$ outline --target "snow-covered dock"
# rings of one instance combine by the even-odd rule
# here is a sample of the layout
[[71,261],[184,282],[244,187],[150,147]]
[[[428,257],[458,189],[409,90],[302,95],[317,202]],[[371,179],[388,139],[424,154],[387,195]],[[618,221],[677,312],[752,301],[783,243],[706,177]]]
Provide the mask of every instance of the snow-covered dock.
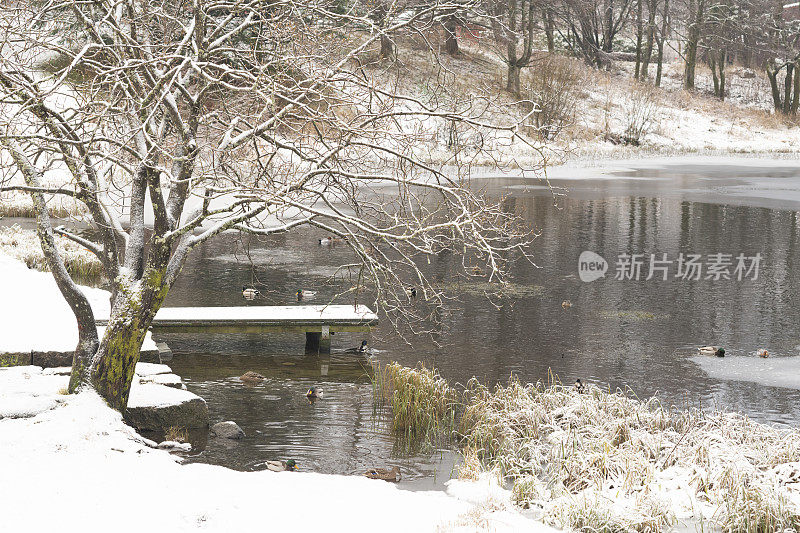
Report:
[[[303,305],[298,306],[199,307],[167,307],[159,309],[152,323],[152,329],[159,332],[206,333],[250,333],[295,332],[306,334],[306,350],[312,352],[330,352],[330,334],[338,332],[352,332],[369,331],[378,323],[378,316],[365,305]],[[105,324],[101,318],[98,323]]]

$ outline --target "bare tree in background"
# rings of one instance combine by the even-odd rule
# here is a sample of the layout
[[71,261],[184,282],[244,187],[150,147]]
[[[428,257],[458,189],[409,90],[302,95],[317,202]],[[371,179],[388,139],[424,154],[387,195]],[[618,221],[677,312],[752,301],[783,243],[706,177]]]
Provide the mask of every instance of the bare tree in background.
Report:
[[[4,11],[0,23],[0,142],[3,174],[0,189],[30,192],[37,209],[37,229],[48,264],[78,323],[79,337],[69,390],[88,383],[114,408],[124,411],[143,337],[193,248],[226,230],[268,235],[309,224],[346,240],[381,309],[414,317],[405,287],[413,283],[421,297],[435,304],[442,296],[416,265],[421,256],[449,252],[481,261],[490,279],[502,278],[513,251],[523,253],[530,236],[517,217],[468,187],[468,169],[446,166],[426,156],[434,147],[420,126],[432,121],[459,123],[459,129],[518,142],[515,123],[500,128],[481,121],[493,103],[479,94],[459,109],[440,110],[434,97],[425,101],[383,85],[363,66],[362,57],[387,34],[400,30],[421,32],[463,6],[436,2],[389,21],[376,34],[368,14],[358,15],[324,3],[283,0],[100,0],[79,3],[19,2]],[[94,252],[101,260],[111,287],[111,314],[103,336],[99,339],[92,307],[66,271],[53,237],[57,231]],[[71,195],[85,204],[95,237],[90,240],[52,226],[45,203],[53,195]],[[371,186],[392,186],[394,196],[371,195]]]
[[491,0],[488,9],[495,41],[500,47],[499,54],[507,66],[507,77],[506,90],[516,96],[521,95],[520,80],[521,69],[527,66],[531,60],[537,27],[536,20],[538,9],[534,0]]
[[588,63],[598,67],[609,67],[611,60],[611,55],[615,38],[624,30],[634,4],[633,0],[564,0],[559,9],[559,31],[566,32],[565,41],[570,42],[574,53],[583,58]]
[[686,33],[684,51],[684,89],[691,90],[695,88],[695,74],[699,48],[705,25],[706,19],[706,14],[707,0],[689,0],[687,8],[687,18],[685,23],[686,29]]

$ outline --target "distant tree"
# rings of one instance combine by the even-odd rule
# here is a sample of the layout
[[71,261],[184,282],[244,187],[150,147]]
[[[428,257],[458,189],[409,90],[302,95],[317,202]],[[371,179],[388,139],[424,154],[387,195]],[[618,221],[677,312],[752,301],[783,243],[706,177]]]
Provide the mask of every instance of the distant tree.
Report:
[[688,0],[687,18],[685,22],[686,32],[684,51],[684,79],[683,83],[684,89],[691,90],[695,88],[695,76],[699,47],[705,27],[706,19],[706,0]]
[[[421,155],[418,124],[433,121],[452,122],[489,140],[493,136],[516,137],[516,124],[498,128],[481,120],[489,102],[476,91],[471,104],[457,110],[438,108],[435,98],[420,99],[392,88],[360,65],[359,57],[386,34],[401,30],[422,32],[463,4],[432,3],[407,16],[388,19],[378,33],[370,33],[371,19],[318,1],[232,0],[103,0],[63,3],[17,1],[0,16],[0,170],[0,189],[30,192],[37,210],[37,229],[48,264],[77,321],[79,336],[69,388],[93,386],[112,407],[124,411],[143,337],[194,247],[227,230],[266,236],[309,225],[344,238],[364,279],[371,280],[376,305],[391,315],[416,317],[404,287],[413,283],[421,299],[436,304],[442,296],[416,264],[422,256],[448,252],[480,258],[490,276],[503,278],[510,252],[524,253],[529,234],[516,217],[468,186],[468,169],[435,162]],[[53,236],[56,232],[82,244],[101,259],[111,288],[111,313],[103,336],[99,338],[93,310],[66,270]],[[93,231],[91,239],[54,227],[45,205],[52,195],[71,195],[85,204]],[[392,184],[397,198],[369,193],[372,184]],[[45,176],[56,172],[57,184]]]
[[569,43],[575,54],[583,58],[590,64],[600,67],[607,67],[610,63],[615,39],[624,28],[630,16],[631,11],[635,4],[633,0],[564,0],[559,6],[560,31],[566,32],[565,41]]
[[533,47],[537,32],[537,26],[536,22],[538,10],[535,0],[491,0],[487,10],[490,18],[494,39],[498,46],[498,53],[507,66],[506,90],[517,96],[521,95],[520,78],[521,70],[528,65],[532,57]]

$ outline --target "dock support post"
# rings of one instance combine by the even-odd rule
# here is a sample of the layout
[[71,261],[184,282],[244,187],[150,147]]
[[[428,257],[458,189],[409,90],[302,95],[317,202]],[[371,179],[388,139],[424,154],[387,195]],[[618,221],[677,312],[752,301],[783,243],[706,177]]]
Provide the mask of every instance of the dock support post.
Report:
[[323,326],[321,332],[306,332],[306,344],[305,349],[306,353],[321,354],[330,354],[330,348],[331,344],[330,331],[328,326]]

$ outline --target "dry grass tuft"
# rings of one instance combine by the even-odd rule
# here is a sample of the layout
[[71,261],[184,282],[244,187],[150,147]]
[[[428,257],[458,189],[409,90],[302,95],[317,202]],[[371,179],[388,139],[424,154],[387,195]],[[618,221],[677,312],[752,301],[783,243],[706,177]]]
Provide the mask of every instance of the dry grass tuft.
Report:
[[[21,192],[9,192],[0,194],[0,216],[5,217],[36,218],[36,213],[33,204],[29,194]],[[85,206],[80,202],[69,197],[60,196],[55,198],[50,199],[47,203],[50,216],[56,218],[71,218],[78,217],[85,213]]]
[[[23,262],[30,268],[42,271],[49,271],[38,237],[33,230],[25,230],[17,225],[6,227],[0,227],[0,251]],[[80,280],[89,282],[102,280],[104,273],[101,262],[97,257],[82,246],[65,238],[56,236],[56,242],[58,249],[62,252],[67,270],[71,275]]]
[[165,431],[165,440],[170,441],[182,443],[188,442],[188,431],[185,427],[171,426]]

